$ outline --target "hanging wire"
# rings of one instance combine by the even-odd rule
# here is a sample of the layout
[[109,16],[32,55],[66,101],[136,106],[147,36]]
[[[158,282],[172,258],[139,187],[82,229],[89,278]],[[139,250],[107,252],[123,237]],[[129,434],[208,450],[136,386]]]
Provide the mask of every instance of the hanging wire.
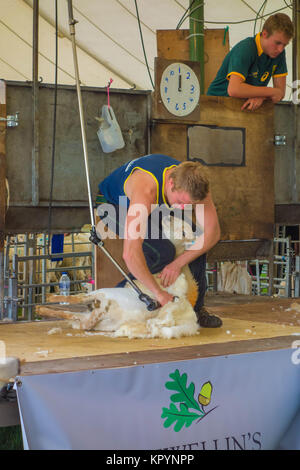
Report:
[[[193,12],[190,11],[189,13],[189,11],[194,3],[195,3],[196,0],[193,0],[192,3],[191,2],[188,8],[187,8],[182,16],[179,21],[177,25],[176,29],[179,29],[182,24],[188,16]],[[202,4],[201,6],[203,6]]]
[[256,26],[258,18],[261,18],[260,13],[266,5],[267,4],[267,0],[264,0],[264,1],[257,13],[254,24],[253,35],[257,34],[256,33]]
[[50,193],[49,199],[48,218],[48,242],[47,246],[48,256],[50,253],[50,244],[52,224],[52,201],[53,197],[54,175],[55,154],[56,132],[57,110],[57,92],[58,58],[58,19],[57,4],[57,0],[55,0],[55,75],[54,98],[54,107],[53,122],[52,145],[51,172]]
[[136,12],[138,23],[140,35],[141,42],[144,56],[147,69],[152,87],[155,88],[154,85],[149,67],[145,49],[144,45],[143,36],[141,28],[141,26],[138,9],[137,0],[135,0],[135,4]]
[[[286,6],[268,13],[269,14],[261,15],[258,17],[251,19],[242,20],[236,21],[211,21],[193,18],[193,21],[206,23],[209,24],[227,24],[225,25],[232,24],[241,24],[243,23],[257,21],[257,19],[261,19],[281,11],[284,10],[290,6],[287,3]],[[184,19],[184,21],[188,18],[193,11],[191,11]],[[181,26],[183,22],[179,25]]]

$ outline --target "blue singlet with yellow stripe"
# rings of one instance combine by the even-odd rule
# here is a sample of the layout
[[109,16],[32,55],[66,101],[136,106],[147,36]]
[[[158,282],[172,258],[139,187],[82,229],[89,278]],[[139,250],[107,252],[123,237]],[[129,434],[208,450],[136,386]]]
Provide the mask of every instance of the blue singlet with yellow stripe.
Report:
[[[105,197],[106,201],[114,204],[119,205],[119,196],[127,196],[124,189],[127,180],[134,171],[138,169],[144,171],[152,176],[157,185],[157,204],[167,204],[164,196],[165,174],[167,170],[180,164],[181,162],[171,157],[160,154],[152,154],[143,156],[130,161],[115,170],[99,184],[99,192]],[[127,205],[129,205],[129,201],[127,197]]]

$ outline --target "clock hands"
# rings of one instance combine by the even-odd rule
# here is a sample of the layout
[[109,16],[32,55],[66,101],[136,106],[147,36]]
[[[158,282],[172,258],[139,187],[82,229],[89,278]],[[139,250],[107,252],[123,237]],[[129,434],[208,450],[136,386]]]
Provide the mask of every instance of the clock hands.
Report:
[[182,78],[181,74],[179,74],[178,83],[178,91],[181,92],[182,90]]

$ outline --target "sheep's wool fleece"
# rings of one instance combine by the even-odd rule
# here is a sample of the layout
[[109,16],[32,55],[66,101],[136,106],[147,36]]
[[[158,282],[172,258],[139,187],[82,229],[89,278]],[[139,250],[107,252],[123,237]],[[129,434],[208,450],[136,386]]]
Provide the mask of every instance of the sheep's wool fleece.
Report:
[[[99,306],[96,310],[96,315],[99,315],[99,320],[92,329],[99,330],[110,336],[117,337],[140,338],[178,338],[182,336],[189,336],[199,333],[199,327],[195,313],[191,305],[185,297],[187,290],[187,282],[183,273],[177,279],[174,284],[167,289],[168,292],[179,298],[174,301],[168,303],[159,309],[151,312],[147,310],[146,304],[139,300],[136,292],[131,288],[105,288],[92,292],[89,296],[100,301]],[[78,325],[73,323],[73,328],[78,328]]]

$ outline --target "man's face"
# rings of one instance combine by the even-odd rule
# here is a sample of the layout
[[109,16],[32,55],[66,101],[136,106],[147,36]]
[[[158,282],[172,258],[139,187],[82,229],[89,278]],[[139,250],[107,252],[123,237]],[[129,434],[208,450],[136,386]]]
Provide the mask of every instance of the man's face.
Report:
[[272,58],[276,58],[284,49],[288,44],[289,40],[286,35],[282,32],[276,31],[272,34],[268,36],[268,33],[264,30],[262,31],[261,40],[261,46],[265,54]]
[[169,206],[183,210],[185,205],[188,204],[192,204],[192,202],[189,194],[185,191],[178,191],[176,190],[172,191],[172,187],[170,187],[166,195]]

